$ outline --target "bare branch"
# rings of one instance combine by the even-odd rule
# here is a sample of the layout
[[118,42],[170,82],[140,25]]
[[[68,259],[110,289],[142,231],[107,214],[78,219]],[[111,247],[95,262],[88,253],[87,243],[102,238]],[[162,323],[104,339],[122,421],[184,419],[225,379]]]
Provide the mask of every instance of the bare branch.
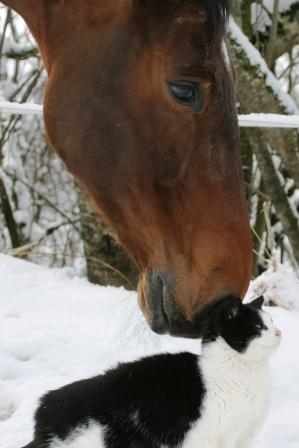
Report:
[[5,186],[3,181],[0,177],[0,202],[2,206],[2,209],[6,224],[10,236],[12,247],[14,248],[19,247],[21,243],[17,228],[17,225],[14,219],[13,213]]
[[14,174],[4,169],[4,173],[8,176],[18,181],[24,185],[35,194],[37,195],[45,201],[48,205],[50,207],[66,219],[69,224],[72,224],[77,231],[80,232],[80,229],[75,226],[75,222],[67,215],[61,210],[51,201],[49,199],[36,189],[25,181]]

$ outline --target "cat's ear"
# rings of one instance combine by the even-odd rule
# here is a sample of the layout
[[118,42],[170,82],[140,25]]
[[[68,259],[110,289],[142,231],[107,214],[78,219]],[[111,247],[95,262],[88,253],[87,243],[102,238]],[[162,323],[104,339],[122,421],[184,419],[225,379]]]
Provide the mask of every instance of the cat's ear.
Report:
[[264,298],[265,297],[261,296],[257,298],[256,299],[249,303],[249,305],[258,310],[261,310],[264,303]]
[[228,320],[232,320],[239,316],[241,314],[243,305],[242,304],[241,300],[237,300],[229,306],[226,311],[226,316]]

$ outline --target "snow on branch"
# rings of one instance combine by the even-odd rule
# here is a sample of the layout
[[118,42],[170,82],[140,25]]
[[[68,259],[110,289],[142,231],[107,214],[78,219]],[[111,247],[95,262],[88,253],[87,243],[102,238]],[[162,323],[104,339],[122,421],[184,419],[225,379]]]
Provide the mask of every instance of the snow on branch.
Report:
[[247,58],[251,66],[258,68],[257,72],[259,72],[261,76],[265,78],[266,85],[272,90],[287,114],[299,115],[299,109],[291,96],[284,92],[279,81],[268,67],[265,61],[258,50],[253,46],[245,34],[241,30],[232,17],[230,17],[229,30],[232,40],[236,43],[239,53],[243,52]]

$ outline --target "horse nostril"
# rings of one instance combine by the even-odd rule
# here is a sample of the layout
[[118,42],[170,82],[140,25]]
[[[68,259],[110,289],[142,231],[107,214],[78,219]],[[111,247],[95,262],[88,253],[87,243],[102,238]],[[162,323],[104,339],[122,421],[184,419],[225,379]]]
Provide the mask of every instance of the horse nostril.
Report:
[[151,328],[155,333],[162,334],[168,333],[169,326],[167,317],[164,309],[163,302],[163,296],[164,284],[159,271],[152,271],[148,276],[148,289],[149,303],[151,312],[151,316],[150,323]]

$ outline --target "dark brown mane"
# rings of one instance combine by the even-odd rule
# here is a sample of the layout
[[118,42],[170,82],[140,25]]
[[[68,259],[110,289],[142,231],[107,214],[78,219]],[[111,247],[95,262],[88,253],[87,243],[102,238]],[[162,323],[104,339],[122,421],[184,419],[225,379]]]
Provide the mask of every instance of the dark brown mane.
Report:
[[202,7],[207,11],[208,21],[213,34],[219,34],[222,38],[225,31],[227,21],[229,14],[229,0],[198,0]]

